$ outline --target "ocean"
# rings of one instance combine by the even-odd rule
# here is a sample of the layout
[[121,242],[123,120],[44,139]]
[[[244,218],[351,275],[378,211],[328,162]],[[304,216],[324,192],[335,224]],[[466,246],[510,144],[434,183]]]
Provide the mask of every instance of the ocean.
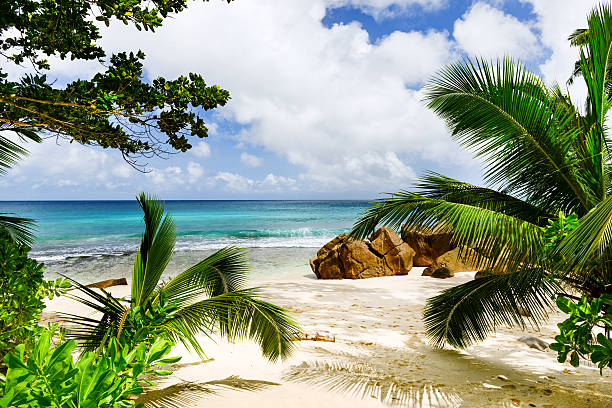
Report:
[[[174,259],[167,269],[169,275],[179,272],[224,246],[234,245],[249,249],[253,276],[258,277],[308,272],[308,261],[322,245],[343,232],[348,232],[368,203],[364,201],[165,201],[166,208],[175,219],[178,235]],[[45,264],[50,279],[61,273],[87,283],[92,281],[120,277],[129,277],[134,254],[139,244],[144,225],[139,205],[134,201],[66,201],[0,202],[0,211],[36,219],[36,240],[30,256]]]

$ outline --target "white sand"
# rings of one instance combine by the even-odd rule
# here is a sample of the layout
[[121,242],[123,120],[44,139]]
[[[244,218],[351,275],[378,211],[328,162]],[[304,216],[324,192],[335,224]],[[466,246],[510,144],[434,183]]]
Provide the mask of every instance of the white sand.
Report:
[[[306,333],[323,332],[335,335],[336,342],[301,341],[296,353],[288,361],[272,364],[262,358],[256,345],[246,342],[231,344],[203,339],[208,357],[215,360],[203,363],[178,345],[173,355],[183,355],[183,360],[176,365],[174,374],[158,384],[160,388],[169,387],[163,393],[182,399],[191,407],[317,407],[352,408],[385,406],[381,401],[407,407],[612,407],[612,376],[609,369],[602,377],[596,368],[583,364],[579,369],[556,363],[556,352],[534,350],[516,339],[524,336],[534,336],[551,343],[561,316],[553,316],[540,331],[502,328],[483,343],[462,351],[433,349],[427,343],[421,316],[425,300],[442,290],[473,278],[473,273],[458,274],[454,279],[441,280],[419,276],[423,268],[414,268],[408,276],[378,278],[354,281],[319,281],[306,269],[298,276],[252,283],[266,286],[266,295],[270,300],[291,310]],[[246,384],[243,380],[224,381],[229,386],[204,384],[233,376],[246,380],[270,382],[255,391],[236,391],[234,386]],[[49,302],[48,311],[83,311],[81,306],[63,298]],[[128,294],[127,287],[112,289],[116,294]]]

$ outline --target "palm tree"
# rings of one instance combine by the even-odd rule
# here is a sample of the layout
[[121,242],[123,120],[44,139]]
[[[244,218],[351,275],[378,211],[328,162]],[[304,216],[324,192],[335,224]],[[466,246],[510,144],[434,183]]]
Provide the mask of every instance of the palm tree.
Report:
[[163,203],[142,193],[136,198],[144,213],[145,230],[140,247],[135,256],[130,299],[125,302],[104,291],[100,293],[79,284],[75,285],[87,296],[74,298],[102,313],[102,319],[65,314],[64,319],[74,327],[70,334],[86,350],[95,350],[111,336],[119,337],[120,333],[130,329],[128,316],[130,311],[144,309],[149,313],[161,306],[162,320],[149,329],[164,337],[181,342],[203,356],[204,352],[196,337],[199,333],[209,335],[217,331],[227,339],[248,338],[259,343],[263,354],[271,360],[288,357],[293,348],[293,342],[301,331],[286,310],[258,298],[258,289],[243,288],[248,272],[244,250],[228,247],[218,251],[160,286],[160,280],[172,256],[176,238],[176,229],[172,218],[165,212]]
[[[594,296],[610,291],[611,269],[601,258],[612,241],[612,203],[607,196],[611,189],[612,165],[606,119],[612,101],[607,91],[612,83],[607,74],[612,63],[612,10],[610,6],[599,6],[588,15],[588,34],[580,38],[580,58],[581,76],[589,89],[584,111],[579,111],[557,85],[548,88],[539,77],[514,60],[507,58],[490,63],[480,59],[457,62],[442,69],[427,85],[425,95],[428,106],[445,120],[454,138],[485,162],[484,188],[430,172],[418,181],[415,191],[402,191],[376,201],[355,225],[352,234],[356,237],[366,237],[380,223],[394,228],[429,229],[442,232],[452,232],[464,255],[466,248],[473,248],[477,267],[499,273],[451,288],[428,300],[424,313],[425,324],[433,344],[464,347],[483,339],[500,324],[525,326],[529,322],[533,324],[546,317],[552,295],[563,290],[556,282]],[[545,256],[542,230],[561,211],[583,217],[579,227],[568,236],[556,256]],[[562,271],[554,273],[557,280],[551,279],[551,272],[559,267],[554,259],[563,259]],[[532,316],[528,321],[521,313],[522,308]]]
[[[8,137],[3,135],[9,132],[24,142],[28,140],[36,142],[41,142],[41,138],[36,133],[30,129],[24,128],[22,129],[13,125],[9,122],[3,122],[0,117],[0,175],[4,175],[19,159],[28,154],[27,150],[13,141]],[[17,217],[9,213],[0,212],[0,229],[5,230],[13,240],[20,244],[31,244],[33,240],[32,229],[34,225],[34,220],[27,218]]]

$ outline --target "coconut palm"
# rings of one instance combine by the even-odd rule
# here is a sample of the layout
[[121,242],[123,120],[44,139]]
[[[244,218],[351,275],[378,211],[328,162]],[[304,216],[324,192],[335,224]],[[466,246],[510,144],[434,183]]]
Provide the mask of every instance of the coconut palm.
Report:
[[[72,296],[102,314],[101,319],[65,314],[64,319],[72,325],[71,336],[78,341],[85,350],[95,350],[111,336],[117,336],[128,329],[130,311],[143,310],[152,316],[153,325],[146,329],[151,332],[181,342],[203,356],[204,352],[197,339],[198,334],[210,335],[217,333],[231,340],[239,338],[249,338],[259,343],[263,354],[271,360],[287,357],[291,352],[299,329],[286,310],[258,298],[258,289],[244,288],[248,272],[245,250],[229,247],[220,250],[161,285],[160,280],[172,256],[176,240],[176,229],[172,218],[165,212],[163,203],[142,193],[136,198],[144,213],[145,230],[140,247],[135,256],[132,280],[131,295],[127,301],[116,298],[104,291],[99,292],[74,283],[86,296]],[[158,322],[155,318],[156,310],[162,314]]]
[[[445,120],[454,138],[484,162],[484,188],[433,173],[421,178],[413,191],[401,191],[375,202],[355,225],[352,234],[356,237],[365,237],[381,223],[394,228],[425,229],[452,233],[464,256],[470,253],[476,266],[498,273],[451,288],[428,300],[424,314],[425,325],[434,344],[464,347],[483,339],[499,325],[518,325],[535,324],[547,315],[552,295],[562,290],[555,282],[592,294],[609,291],[611,269],[601,262],[601,256],[612,240],[612,203],[610,199],[612,167],[606,117],[612,101],[607,91],[612,83],[607,74],[612,63],[612,10],[610,6],[599,6],[588,15],[588,34],[580,38],[580,57],[581,77],[586,83],[588,94],[584,111],[579,110],[558,86],[547,87],[542,79],[509,57],[489,63],[481,59],[460,61],[444,68],[426,85],[425,96],[428,106]],[[544,254],[543,229],[561,211],[583,217],[579,227],[565,240],[559,253],[549,257]],[[556,282],[549,278],[560,256],[564,261],[563,273],[558,273]],[[530,313],[531,319],[523,317],[524,309]]]
[[[29,129],[22,129],[9,123],[0,121],[0,175],[4,175],[19,159],[28,154],[27,150],[10,139],[7,133],[11,133],[22,141],[29,141],[40,142],[41,138],[36,133]],[[6,231],[14,241],[23,244],[31,244],[33,240],[32,230],[34,223],[33,219],[17,217],[12,214],[0,212],[0,228]]]

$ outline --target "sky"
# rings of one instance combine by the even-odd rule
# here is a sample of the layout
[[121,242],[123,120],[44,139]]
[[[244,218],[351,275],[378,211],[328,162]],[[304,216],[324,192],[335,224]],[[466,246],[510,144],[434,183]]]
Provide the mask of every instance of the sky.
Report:
[[[231,92],[229,104],[205,115],[210,132],[208,139],[192,139],[192,150],[163,159],[143,161],[148,170],[145,174],[130,167],[117,152],[51,140],[26,146],[32,153],[0,180],[3,200],[133,199],[135,193],[144,190],[165,199],[375,199],[383,193],[407,189],[426,171],[436,171],[463,181],[481,183],[481,164],[453,140],[443,122],[424,106],[422,87],[445,64],[467,57],[497,58],[509,54],[543,77],[547,84],[560,83],[564,89],[578,52],[570,47],[566,38],[574,29],[586,26],[586,15],[597,2],[586,0],[237,0],[229,4],[220,0],[190,2],[188,10],[167,20],[155,33],[142,32],[119,23],[103,29],[102,45],[111,52],[143,50],[147,56],[144,69],[148,81],[160,76],[170,79],[189,72],[201,73],[208,84],[216,84]],[[97,62],[54,61],[49,77],[61,84],[78,77],[87,79],[103,68]],[[579,82],[567,91],[578,102],[585,94],[584,86]]]

